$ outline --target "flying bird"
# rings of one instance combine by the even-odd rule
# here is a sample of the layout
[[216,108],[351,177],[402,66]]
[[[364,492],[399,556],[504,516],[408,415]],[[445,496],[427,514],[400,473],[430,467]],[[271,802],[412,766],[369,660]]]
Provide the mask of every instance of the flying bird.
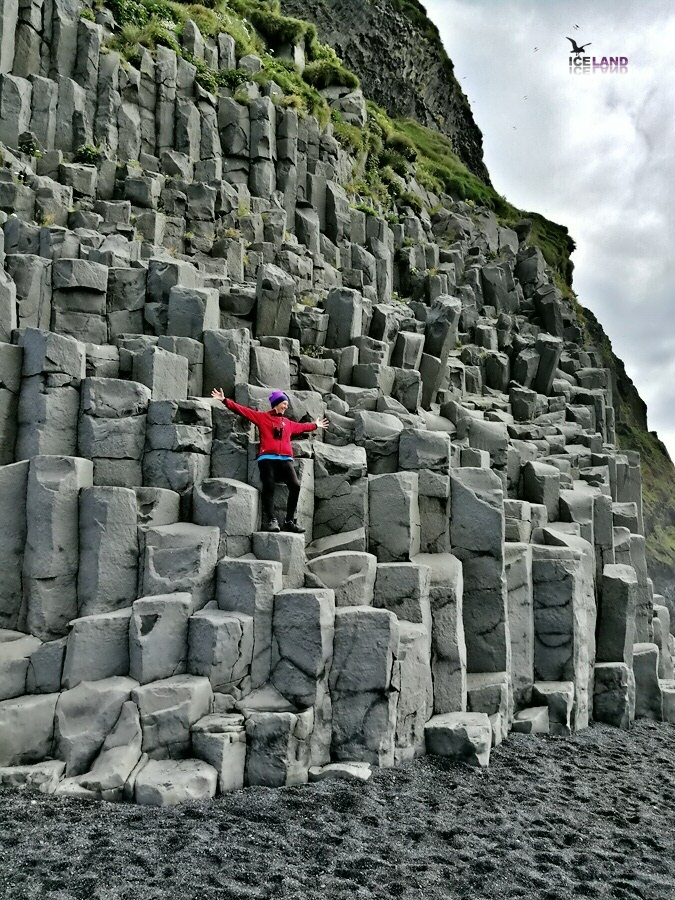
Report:
[[579,29],[579,25],[577,24],[573,25],[574,29]]
[[534,52],[537,52],[539,48],[537,47],[535,47],[534,50]]
[[567,37],[566,39],[570,40],[573,46],[573,51],[575,55],[580,55],[584,52],[585,48],[593,42],[589,42],[579,47],[576,43],[572,38]]

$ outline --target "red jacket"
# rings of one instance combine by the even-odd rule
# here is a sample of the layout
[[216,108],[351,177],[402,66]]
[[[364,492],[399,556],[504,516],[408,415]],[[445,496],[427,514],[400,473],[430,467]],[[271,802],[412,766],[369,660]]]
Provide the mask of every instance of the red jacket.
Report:
[[[299,423],[280,415],[272,410],[264,412],[254,410],[226,398],[224,402],[227,408],[257,425],[260,437],[260,446],[258,455],[271,454],[293,457],[293,452],[291,440],[294,435],[317,430],[317,423]],[[274,428],[281,428],[282,434],[281,438],[274,437]]]

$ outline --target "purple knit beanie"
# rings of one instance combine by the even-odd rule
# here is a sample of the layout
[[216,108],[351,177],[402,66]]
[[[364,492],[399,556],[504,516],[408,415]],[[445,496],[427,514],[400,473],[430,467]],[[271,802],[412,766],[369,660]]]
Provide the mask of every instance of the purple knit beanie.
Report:
[[281,402],[285,401],[288,402],[288,398],[286,394],[282,391],[276,390],[269,395],[269,401],[272,408],[273,408]]

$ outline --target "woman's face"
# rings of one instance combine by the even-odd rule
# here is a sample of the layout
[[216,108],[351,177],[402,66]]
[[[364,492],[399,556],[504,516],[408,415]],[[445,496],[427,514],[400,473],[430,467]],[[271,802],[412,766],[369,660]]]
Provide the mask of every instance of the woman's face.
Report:
[[289,402],[284,400],[275,405],[274,410],[276,412],[280,415],[284,415],[289,406]]

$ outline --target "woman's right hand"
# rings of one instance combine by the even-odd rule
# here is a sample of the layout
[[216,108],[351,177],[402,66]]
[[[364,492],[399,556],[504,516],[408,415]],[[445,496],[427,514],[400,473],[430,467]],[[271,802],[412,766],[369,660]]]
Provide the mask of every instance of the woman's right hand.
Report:
[[225,399],[224,392],[222,389],[213,389],[210,396],[214,399],[220,400],[223,403]]

